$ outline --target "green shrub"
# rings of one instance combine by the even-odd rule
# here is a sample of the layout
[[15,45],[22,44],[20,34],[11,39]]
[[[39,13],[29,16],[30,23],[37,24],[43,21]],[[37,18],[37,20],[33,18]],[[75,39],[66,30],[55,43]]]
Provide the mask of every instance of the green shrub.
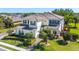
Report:
[[76,34],[71,34],[71,41],[76,41],[78,39],[78,35]]
[[64,32],[63,37],[65,41],[70,40],[70,33],[66,32]]
[[8,30],[7,32],[10,36],[14,30]]
[[25,35],[27,39],[32,38],[33,38],[33,33],[26,33],[26,35]]
[[31,45],[31,39],[24,39],[23,45],[26,46],[27,45]]

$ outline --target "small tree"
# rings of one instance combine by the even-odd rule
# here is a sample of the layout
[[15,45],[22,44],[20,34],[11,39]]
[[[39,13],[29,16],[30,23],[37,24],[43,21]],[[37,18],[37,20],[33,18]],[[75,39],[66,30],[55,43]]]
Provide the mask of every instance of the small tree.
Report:
[[24,39],[23,45],[24,43],[25,47],[27,45],[31,45],[31,39]]
[[7,32],[10,36],[12,34],[13,30],[8,30]]
[[48,39],[52,39],[51,29],[47,28],[45,29],[44,29],[41,31],[39,37],[40,35],[40,38],[44,39],[45,43],[47,44],[48,43]]
[[3,21],[5,24],[6,29],[7,28],[12,27],[14,26],[13,22],[11,18],[7,17],[5,20],[5,17]]
[[24,39],[24,45],[31,45],[31,41],[33,37],[33,33],[26,33],[26,38],[28,39]]
[[76,28],[77,18],[78,17],[74,17],[75,28]]
[[78,38],[78,34],[73,34],[75,33],[71,34],[71,41],[76,41]]
[[63,34],[64,41],[66,41],[70,40],[70,34],[71,33],[65,32]]
[[0,17],[0,28],[4,28],[5,24],[3,23],[3,19],[4,18]]

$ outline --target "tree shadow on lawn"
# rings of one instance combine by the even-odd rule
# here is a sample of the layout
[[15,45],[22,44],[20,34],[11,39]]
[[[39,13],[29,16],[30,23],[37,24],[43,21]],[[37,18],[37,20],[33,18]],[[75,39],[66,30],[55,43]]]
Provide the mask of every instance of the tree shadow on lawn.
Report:
[[15,46],[19,47],[23,47],[22,48],[24,47],[27,48],[28,46],[29,45],[19,44]]
[[57,40],[59,41],[55,41],[60,45],[64,45],[63,46],[68,44],[67,41],[61,40]]
[[68,27],[72,29],[77,29],[77,27]]
[[34,46],[34,49],[39,49],[40,51],[44,51],[45,49],[43,44],[39,44],[36,46]]
[[1,40],[14,40],[23,42],[25,40],[22,38],[5,38]]

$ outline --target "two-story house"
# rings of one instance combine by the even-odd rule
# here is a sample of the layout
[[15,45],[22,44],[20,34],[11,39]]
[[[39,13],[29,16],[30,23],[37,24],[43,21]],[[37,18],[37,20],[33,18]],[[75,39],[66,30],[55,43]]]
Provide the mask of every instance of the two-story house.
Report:
[[[21,29],[25,28],[23,31],[27,32],[27,28],[29,33],[30,30],[31,32],[35,32],[35,34],[36,34],[35,30],[36,32],[37,28],[39,28],[38,25],[39,22],[41,22],[40,25],[41,26],[40,29],[45,28],[43,27],[48,27],[52,29],[54,31],[56,31],[57,35],[60,35],[60,33],[63,29],[64,25],[64,17],[53,13],[38,13],[34,14],[27,16],[22,19],[23,21],[22,25],[23,27]],[[20,29],[20,28],[19,27],[19,29]],[[33,30],[34,30],[35,31],[33,31]]]

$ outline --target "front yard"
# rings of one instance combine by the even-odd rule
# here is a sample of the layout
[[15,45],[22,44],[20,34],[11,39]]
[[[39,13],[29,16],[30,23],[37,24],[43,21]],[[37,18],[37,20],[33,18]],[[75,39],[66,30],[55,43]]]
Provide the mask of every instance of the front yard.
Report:
[[[22,38],[14,36],[6,36],[4,39],[0,40],[0,42],[4,42],[18,47],[22,48],[26,48],[30,45],[25,45],[27,46],[23,45],[23,40],[26,38]],[[31,43],[32,45],[35,41],[35,39],[32,39]]]
[[[79,42],[75,42],[69,41],[70,42],[66,45],[61,44],[61,41],[59,44],[58,40],[60,39],[56,40],[58,39],[54,39],[52,40],[48,40],[48,44],[50,45],[46,46],[45,42],[41,42],[39,45],[39,47],[37,47],[33,50],[37,51],[41,51],[39,50],[44,51],[79,51]],[[79,36],[79,24],[78,22],[76,26],[78,27],[76,28],[70,28],[70,33],[78,34]],[[74,23],[71,23],[70,26],[73,27],[74,27]],[[78,41],[79,39],[79,38],[77,39]]]
[[72,28],[74,27],[74,23],[73,23],[68,24],[72,27],[70,30],[70,32],[75,34],[79,34],[79,23],[76,24],[76,27],[78,28]]
[[40,44],[43,44],[45,46],[38,48],[36,48],[35,51],[41,51],[39,50],[44,51],[79,51],[79,43],[75,42],[70,42],[70,43],[66,45],[63,45],[59,44],[56,40],[50,40],[48,41],[49,45],[50,46],[46,46],[45,43],[41,42]]
[[4,33],[10,30],[11,29],[13,28],[7,28],[5,29],[0,29],[0,33]]
[[10,47],[5,46],[0,44],[0,47],[2,47],[12,51],[19,51],[15,49]]
[[[50,45],[46,46],[45,42],[40,42],[40,43],[37,48],[34,49],[34,51],[79,51],[79,42],[75,42],[69,41],[70,42],[66,45],[60,44],[61,42],[59,44],[58,40],[60,39],[56,40],[58,39],[51,39],[53,40],[48,40],[48,44]],[[28,38],[24,38],[15,36],[6,36],[4,39],[0,40],[0,42],[3,42],[16,46],[23,48],[27,49],[26,48],[30,45],[23,45],[23,40]],[[70,29],[70,33],[78,34],[79,36],[79,23],[77,23],[77,28],[73,28],[75,26],[74,25],[72,22],[70,25],[72,28],[71,28]],[[35,39],[32,39],[31,43],[32,45],[35,41]],[[0,31],[2,32],[3,31],[4,33],[4,30]],[[6,30],[6,29],[5,28],[5,30]],[[78,39],[79,39],[79,38],[78,37]]]

